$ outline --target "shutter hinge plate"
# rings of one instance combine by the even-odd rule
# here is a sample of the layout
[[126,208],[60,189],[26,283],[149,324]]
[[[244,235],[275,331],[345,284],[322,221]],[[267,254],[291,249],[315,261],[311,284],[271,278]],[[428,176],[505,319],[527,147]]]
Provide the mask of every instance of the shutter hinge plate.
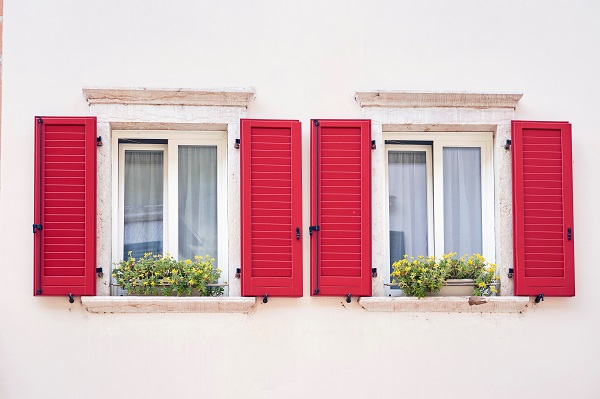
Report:
[[316,232],[320,231],[320,227],[317,225],[315,226],[309,226],[309,235],[312,236],[313,232],[314,231],[318,231]]
[[33,224],[33,233],[36,234],[39,229],[39,231],[43,230],[43,228],[42,224]]

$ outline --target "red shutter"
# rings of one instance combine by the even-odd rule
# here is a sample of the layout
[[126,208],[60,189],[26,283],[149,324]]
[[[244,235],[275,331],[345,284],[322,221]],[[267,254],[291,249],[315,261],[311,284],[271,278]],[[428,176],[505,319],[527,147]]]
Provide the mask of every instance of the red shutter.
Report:
[[295,121],[241,119],[241,260],[242,296],[285,296],[302,297],[302,197],[301,122]]
[[573,217],[572,170],[571,125],[565,122],[544,122],[512,121],[512,128],[514,262],[515,278],[515,295],[574,296],[575,292],[574,271],[574,240]]
[[371,120],[312,120],[311,126],[311,295],[337,295],[370,296],[372,291],[371,260]]
[[96,289],[95,271],[96,265],[96,117],[35,117],[35,174],[34,243],[34,295],[95,295]]

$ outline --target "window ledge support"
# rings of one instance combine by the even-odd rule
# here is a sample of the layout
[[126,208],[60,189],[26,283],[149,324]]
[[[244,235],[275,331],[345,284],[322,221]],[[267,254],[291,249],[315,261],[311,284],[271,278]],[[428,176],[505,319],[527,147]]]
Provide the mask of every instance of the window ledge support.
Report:
[[359,299],[359,303],[365,310],[375,312],[436,312],[459,313],[522,313],[528,308],[532,306],[531,297],[500,296],[494,297],[427,297],[419,299],[415,297],[364,297]]
[[256,304],[256,298],[252,297],[160,297],[154,296],[150,297],[138,296],[82,296],[81,302],[88,312],[95,313],[246,313],[250,313],[254,308]]

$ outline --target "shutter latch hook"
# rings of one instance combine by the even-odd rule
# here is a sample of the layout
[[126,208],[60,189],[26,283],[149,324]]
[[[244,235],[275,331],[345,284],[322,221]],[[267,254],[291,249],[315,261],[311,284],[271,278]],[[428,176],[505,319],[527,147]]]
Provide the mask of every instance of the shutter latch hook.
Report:
[[268,301],[268,294],[264,294],[263,299],[263,301],[262,302],[266,304]]
[[348,293],[347,296],[346,301],[347,303],[351,303],[351,293]]
[[69,303],[72,303],[70,304],[74,303],[74,299],[72,293],[69,293]]
[[535,303],[539,303],[540,301],[544,301],[544,295],[545,294],[541,293],[537,295],[535,299]]

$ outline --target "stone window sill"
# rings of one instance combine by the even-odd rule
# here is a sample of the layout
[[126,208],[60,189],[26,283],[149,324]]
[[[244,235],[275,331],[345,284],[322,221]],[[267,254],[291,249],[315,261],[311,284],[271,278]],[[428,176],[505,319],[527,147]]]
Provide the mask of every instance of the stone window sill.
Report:
[[438,312],[459,313],[463,312],[468,313],[521,313],[532,306],[530,297],[501,296],[491,297],[466,297],[427,297],[420,299],[413,297],[364,297],[359,299],[359,303],[365,310],[375,312]]
[[95,313],[249,313],[254,309],[256,302],[256,298],[252,297],[161,297],[155,296],[151,297],[137,296],[82,296],[81,302],[88,312]]

